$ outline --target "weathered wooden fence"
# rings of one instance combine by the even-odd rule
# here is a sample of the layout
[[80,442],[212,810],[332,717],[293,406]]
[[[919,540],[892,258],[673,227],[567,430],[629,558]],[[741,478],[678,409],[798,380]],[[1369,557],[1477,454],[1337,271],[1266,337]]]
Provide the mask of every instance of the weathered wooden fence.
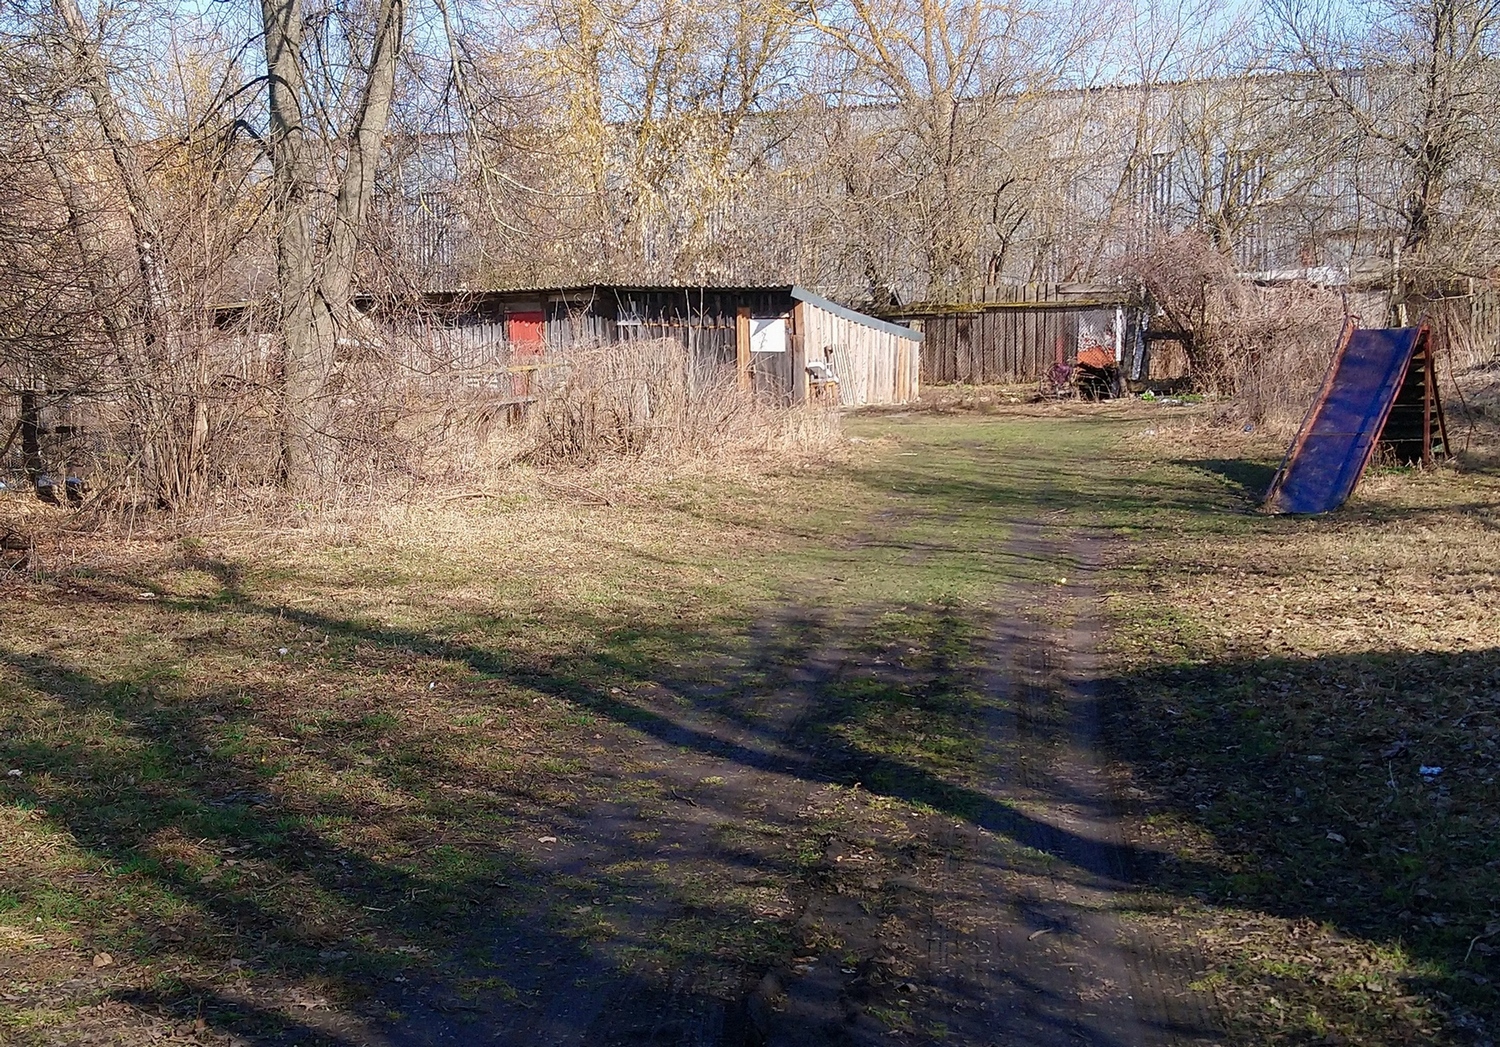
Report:
[[920,304],[879,313],[882,317],[904,323],[924,333],[921,355],[921,382],[933,384],[1003,384],[1039,381],[1057,361],[1072,362],[1082,347],[1107,344],[1110,351],[1128,348],[1131,334],[1126,328],[1131,299],[1122,289],[1107,286],[1026,284],[985,287],[979,301],[954,304]]
[[1500,290],[1474,280],[1469,292],[1411,299],[1407,304],[1408,322],[1414,323],[1419,317],[1425,317],[1432,330],[1442,366],[1467,367],[1485,366],[1500,363]]

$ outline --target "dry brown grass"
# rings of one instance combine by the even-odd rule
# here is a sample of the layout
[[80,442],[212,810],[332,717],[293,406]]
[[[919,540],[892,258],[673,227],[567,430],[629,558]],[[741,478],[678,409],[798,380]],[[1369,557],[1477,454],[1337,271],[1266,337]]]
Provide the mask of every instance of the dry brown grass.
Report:
[[1467,449],[1477,443],[1482,455],[1485,446],[1500,444],[1500,356],[1491,362],[1472,366],[1449,368],[1440,356],[1440,389],[1447,416],[1450,440],[1458,449]]
[[[1163,928],[1170,941],[1197,928],[1237,1043],[1470,1044],[1459,1023],[1490,1006],[1494,938],[1484,938],[1499,863],[1493,785],[1480,773],[1496,746],[1496,481],[1478,443],[1473,471],[1376,473],[1344,514],[1312,521],[1251,514],[1245,476],[1269,471],[1282,443],[1209,423],[1207,408],[1048,404],[1000,411],[887,412],[858,419],[853,467],[809,474],[776,468],[700,479],[688,464],[615,457],[586,468],[511,465],[484,487],[458,483],[382,503],[222,508],[214,534],[168,542],[75,540],[76,571],[6,593],[0,737],[13,768],[0,843],[0,950],[29,985],[0,1036],[37,1044],[116,1029],[142,1043],[166,1014],[272,1037],[282,1014],[368,1019],[370,1001],[400,1004],[401,984],[498,997],[497,977],[525,989],[525,954],[479,970],[464,951],[523,935],[558,942],[562,989],[574,983],[562,946],[575,940],[628,943],[730,996],[801,944],[792,925],[804,882],[867,890],[826,848],[835,837],[910,855],[925,826],[857,763],[858,791],[825,784],[840,753],[821,732],[803,737],[816,778],[781,808],[727,780],[720,750],[690,752],[677,725],[710,725],[722,706],[733,738],[819,656],[802,615],[762,614],[804,594],[836,617],[827,644],[899,663],[833,680],[822,697],[866,754],[901,757],[960,787],[973,762],[955,729],[987,594],[1026,567],[995,539],[1017,515],[1118,528],[1113,675],[1132,702],[1111,733],[1141,799],[1143,839],[1172,860],[1157,887],[1186,922]],[[911,706],[910,648],[953,674],[939,706]],[[695,855],[708,815],[721,819],[723,851]],[[636,903],[661,897],[680,907],[658,920]],[[1437,783],[1423,783],[1415,765],[1436,760],[1447,768]],[[734,879],[747,854],[765,879]],[[558,840],[578,861],[548,865]],[[953,793],[920,793],[940,809]]]
[[525,458],[538,464],[590,465],[609,458],[660,462],[816,455],[828,452],[838,440],[837,413],[817,407],[789,410],[739,387],[731,369],[701,361],[672,339],[585,347],[572,350],[544,384],[527,428]]
[[417,499],[509,486],[506,474],[520,465],[549,469],[604,468],[616,477],[637,471],[645,483],[675,470],[760,473],[831,453],[841,442],[838,413],[822,409],[785,407],[738,387],[731,370],[699,359],[674,339],[581,347],[549,354],[528,384],[505,372],[484,382],[411,368],[409,360],[373,355],[347,376],[335,421],[340,457],[333,471],[340,492],[326,492],[331,504],[367,493],[384,502],[395,492]]
[[[1500,753],[1500,607],[1496,566],[1500,561],[1500,433],[1482,427],[1455,468],[1372,470],[1343,510],[1318,518],[1263,517],[1251,511],[1283,446],[1280,441],[1186,420],[1131,441],[1164,504],[1156,526],[1124,550],[1112,644],[1129,701],[1118,727],[1143,804],[1142,836],[1180,861],[1164,878],[1195,898],[1183,911],[1202,921],[1200,943],[1213,973],[1204,980],[1234,1019],[1236,1043],[1419,1043],[1484,1041],[1498,1002],[1493,984],[1497,823],[1496,760]],[[1172,492],[1189,490],[1196,500],[1176,502]],[[1193,862],[1212,874],[1182,872]]]
[[[326,507],[266,509],[269,531],[222,509],[216,533],[171,541],[73,541],[74,569],[7,593],[0,675],[0,787],[14,816],[0,819],[0,967],[27,987],[0,1016],[0,1040],[30,1044],[108,1036],[144,1043],[168,1017],[206,1018],[199,1042],[224,1043],[228,1027],[275,1039],[279,1023],[328,1018],[342,1042],[368,1042],[368,1028],[403,1023],[403,984],[443,983],[444,1001],[472,992],[493,1008],[559,969],[560,991],[574,991],[576,946],[621,952],[618,971],[657,971],[736,1000],[790,949],[801,898],[834,830],[867,842],[894,817],[891,806],[815,781],[781,807],[744,790],[720,757],[654,738],[654,726],[717,715],[718,703],[780,691],[749,661],[748,626],[798,572],[820,571],[845,515],[863,520],[872,492],[854,476],[747,470],[728,478],[648,471],[619,459],[579,470],[517,465],[482,498],[457,490],[348,513],[358,540],[341,545]],[[926,571],[887,563],[874,542],[834,598],[861,606],[893,585],[924,608],[947,584],[910,591]],[[898,691],[844,696],[849,715],[908,702]],[[803,628],[800,616],[771,645],[797,667]],[[488,952],[515,933],[549,951]],[[952,631],[933,621],[931,642],[941,652]],[[748,859],[765,874],[748,883],[736,872]],[[579,859],[567,869],[554,855],[576,846]],[[825,744],[818,767],[836,766]]]
[[724,371],[699,366],[676,341],[581,349],[537,375],[535,403],[517,395],[509,374],[487,382],[415,368],[390,356],[372,354],[348,367],[334,421],[339,452],[317,497],[291,496],[276,485],[274,413],[262,385],[247,383],[224,389],[211,407],[206,467],[212,485],[196,500],[163,511],[129,481],[126,447],[115,438],[108,411],[96,412],[95,497],[82,513],[41,504],[23,487],[0,492],[0,526],[36,539],[39,554],[24,569],[29,577],[39,568],[55,572],[150,555],[154,543],[184,535],[338,544],[405,529],[414,515],[452,518],[463,505],[536,499],[579,507],[616,508],[651,500],[661,487],[683,477],[719,477],[743,485],[774,484],[777,474],[839,456],[844,443],[837,411],[775,406],[739,388]]

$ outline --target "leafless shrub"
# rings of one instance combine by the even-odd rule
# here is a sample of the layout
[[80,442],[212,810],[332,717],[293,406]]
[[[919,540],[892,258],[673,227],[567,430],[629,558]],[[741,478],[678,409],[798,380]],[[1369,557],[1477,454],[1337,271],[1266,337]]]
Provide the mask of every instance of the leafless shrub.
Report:
[[1270,287],[1242,287],[1234,314],[1221,335],[1225,341],[1225,362],[1234,396],[1230,406],[1234,417],[1280,434],[1294,430],[1302,419],[1325,374],[1345,320],[1343,300],[1337,291],[1301,283]]
[[735,456],[760,452],[819,452],[836,440],[837,416],[820,409],[790,410],[771,406],[738,386],[731,371],[705,363],[676,341],[664,340],[588,347],[572,351],[544,381],[531,420],[526,458],[537,464],[591,464],[607,458],[670,460]]
[[[761,456],[766,461],[826,452],[839,440],[837,414],[826,410],[776,407],[739,388],[730,372],[702,361],[672,340],[586,348],[544,357],[534,374],[512,365],[507,346],[494,347],[481,365],[453,358],[451,338],[420,327],[371,330],[345,353],[327,410],[324,436],[335,450],[318,489],[288,496],[280,488],[277,359],[268,336],[214,331],[193,349],[198,373],[154,391],[163,408],[194,423],[191,460],[183,463],[205,481],[203,498],[170,506],[178,527],[231,510],[273,521],[278,512],[342,513],[398,500],[444,497],[455,491],[493,491],[511,466],[585,466],[608,463],[622,483],[639,464],[658,469],[688,462],[712,468]],[[163,508],[141,482],[139,414],[120,390],[96,389],[45,400],[41,420],[45,436],[39,468],[60,478],[77,468],[87,482],[88,507],[108,516],[134,520]],[[15,488],[24,485],[19,447],[8,450],[0,471]],[[14,403],[0,403],[0,427],[17,429]]]
[[1151,248],[1122,262],[1118,274],[1144,287],[1183,346],[1194,385],[1201,391],[1231,397],[1230,417],[1278,431],[1296,427],[1325,371],[1347,313],[1341,292],[1302,281],[1258,288],[1237,273],[1232,262],[1201,233],[1186,233],[1161,239]]
[[1226,335],[1242,305],[1245,290],[1230,261],[1202,233],[1192,232],[1159,238],[1147,248],[1124,259],[1115,267],[1118,277],[1144,288],[1168,329],[1175,333],[1187,356],[1190,374],[1196,386],[1203,392],[1229,392],[1232,377],[1228,363]]

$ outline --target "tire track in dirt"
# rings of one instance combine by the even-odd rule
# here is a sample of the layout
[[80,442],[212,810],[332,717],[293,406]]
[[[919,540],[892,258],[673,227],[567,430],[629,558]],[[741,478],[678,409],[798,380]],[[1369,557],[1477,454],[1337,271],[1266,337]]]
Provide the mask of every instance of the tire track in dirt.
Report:
[[1206,995],[1187,988],[1202,963],[1184,943],[1153,942],[1128,912],[1139,903],[1131,858],[1097,749],[1101,729],[1095,644],[1099,630],[1093,559],[1101,543],[1076,534],[1050,539],[1039,524],[1021,523],[1013,529],[1006,552],[1028,560],[1044,560],[1068,581],[1016,582],[997,600],[983,644],[985,705],[976,789],[985,799],[971,818],[932,817],[926,842],[888,889],[883,910],[850,906],[838,891],[811,896],[801,924],[842,943],[842,952],[767,979],[758,1022],[768,1047],[915,1042],[1016,1047],[1212,1045],[1219,1025]]
[[[1127,917],[1136,897],[1129,857],[1096,748],[1100,729],[1093,644],[1097,631],[1092,555],[1098,544],[1022,523],[1012,530],[1005,553],[1027,563],[1045,562],[1070,581],[1013,581],[983,618],[980,745],[969,812],[910,816],[910,839],[883,835],[872,820],[854,820],[818,836],[822,859],[800,874],[791,963],[768,972],[748,999],[702,989],[693,970],[643,971],[606,949],[567,946],[540,926],[534,938],[515,930],[493,943],[521,999],[460,1006],[448,987],[435,984],[382,995],[407,1017],[385,1042],[395,1045],[477,1042],[553,1044],[570,1047],[647,1044],[681,1047],[820,1047],[906,1043],[1024,1047],[1211,1045],[1215,1024],[1200,995],[1185,988],[1197,969],[1193,956],[1147,938]],[[714,856],[716,830],[755,818],[791,827],[834,791],[871,807],[900,798],[863,792],[848,753],[826,748],[831,689],[853,675],[896,679],[905,671],[847,646],[871,624],[791,605],[771,613],[751,632],[748,655],[696,665],[631,697],[660,720],[650,735],[629,735],[637,777],[658,785],[665,812],[644,820],[631,803],[601,801],[556,831],[561,840],[536,856],[548,879],[567,881],[623,861],[683,854]],[[614,920],[617,940],[639,939],[685,915],[663,896],[644,899]],[[722,867],[730,878],[766,875],[766,869]],[[649,847],[637,838],[642,827],[659,834]]]

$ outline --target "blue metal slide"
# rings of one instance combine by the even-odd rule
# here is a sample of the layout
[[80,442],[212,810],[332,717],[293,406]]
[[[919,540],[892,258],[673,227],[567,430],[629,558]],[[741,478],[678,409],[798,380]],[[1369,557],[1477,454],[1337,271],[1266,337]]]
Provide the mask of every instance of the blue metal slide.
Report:
[[1427,329],[1423,327],[1346,329],[1321,389],[1268,492],[1265,506],[1274,513],[1323,514],[1340,506],[1350,496],[1369,461],[1403,385],[1414,354],[1425,344]]

